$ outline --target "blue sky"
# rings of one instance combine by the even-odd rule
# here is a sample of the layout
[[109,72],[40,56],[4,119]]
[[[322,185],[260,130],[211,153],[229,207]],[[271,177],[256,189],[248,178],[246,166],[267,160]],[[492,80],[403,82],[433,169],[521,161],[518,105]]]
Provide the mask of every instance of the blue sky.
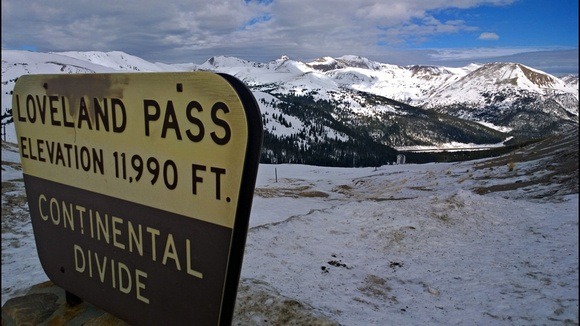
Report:
[[[578,47],[578,1],[572,0],[549,1],[545,0],[521,0],[506,6],[483,6],[471,9],[461,10],[456,9],[444,10],[435,16],[443,20],[463,19],[467,25],[477,27],[472,31],[451,35],[436,36],[419,46],[423,48],[458,47],[480,47],[484,46],[505,47],[528,47],[532,46],[545,47]],[[478,37],[483,33],[489,33],[498,37],[485,38],[481,39]]]
[[322,56],[361,55],[380,62],[404,65],[421,64],[460,66],[472,62],[517,61],[554,74],[578,73],[578,0],[572,0],[356,0],[165,0],[86,1],[72,0],[2,0],[2,48],[34,50],[44,52],[73,51],[123,51],[154,62],[177,63],[201,63],[214,55],[229,55],[260,62],[270,61],[285,55],[297,60],[308,61]]

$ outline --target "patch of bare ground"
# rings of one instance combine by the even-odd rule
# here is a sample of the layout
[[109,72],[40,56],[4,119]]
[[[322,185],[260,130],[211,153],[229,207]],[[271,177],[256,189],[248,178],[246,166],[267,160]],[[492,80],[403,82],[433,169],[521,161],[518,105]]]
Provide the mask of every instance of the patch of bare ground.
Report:
[[315,198],[325,198],[329,196],[327,193],[320,191],[316,190],[312,190],[312,187],[306,185],[304,186],[292,187],[268,188],[255,188],[254,194],[263,198],[287,197],[294,198],[302,198],[306,197]]
[[[25,193],[23,180],[12,180],[8,181],[3,181],[1,190],[2,198],[2,232],[14,231],[12,229],[15,223],[19,223],[29,221],[28,206],[27,199]],[[9,217],[11,218],[4,218]]]
[[283,296],[265,282],[253,279],[242,279],[239,287],[235,310],[233,325],[312,325],[323,326],[338,325],[338,323],[319,313],[314,309],[306,304],[300,302]]
[[494,179],[500,182],[489,186],[478,186],[473,189],[477,194],[519,190],[529,193],[529,198],[544,199],[548,198],[557,199],[565,195],[578,193],[579,162],[578,157],[579,149],[578,128],[572,134],[552,136],[543,140],[518,149],[505,155],[474,164],[474,170],[486,170],[485,176],[476,178],[475,180]]
[[[49,281],[33,286],[27,295],[10,299],[2,308],[2,325],[101,325],[128,326],[129,324],[87,302],[71,307],[66,304],[65,291]],[[339,324],[308,305],[282,295],[266,282],[253,279],[242,279],[239,286],[232,325],[295,325],[332,326]]]

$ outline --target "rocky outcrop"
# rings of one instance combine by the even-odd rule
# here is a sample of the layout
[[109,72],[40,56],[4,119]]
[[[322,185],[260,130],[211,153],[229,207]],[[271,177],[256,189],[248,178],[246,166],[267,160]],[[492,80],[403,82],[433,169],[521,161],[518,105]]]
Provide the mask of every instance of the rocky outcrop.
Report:
[[121,320],[101,310],[87,302],[83,302],[72,307],[66,304],[65,291],[61,288],[49,281],[33,286],[25,296],[13,298],[7,301],[2,308],[2,326],[19,325],[83,325],[88,326],[92,325],[107,326],[123,326],[128,324]]

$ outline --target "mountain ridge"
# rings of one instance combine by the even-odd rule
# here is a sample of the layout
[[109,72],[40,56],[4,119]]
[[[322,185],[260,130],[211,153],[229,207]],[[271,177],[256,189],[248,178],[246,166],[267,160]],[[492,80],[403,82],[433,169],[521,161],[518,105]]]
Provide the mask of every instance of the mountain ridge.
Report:
[[[233,75],[244,82],[254,94],[259,103],[262,114],[266,140],[262,159],[272,162],[316,163],[316,157],[328,156],[327,165],[338,164],[347,165],[357,161],[375,165],[394,161],[398,152],[392,148],[415,146],[445,147],[449,144],[468,147],[495,147],[508,140],[513,143],[567,132],[578,127],[578,76],[567,76],[562,79],[518,63],[471,64],[460,68],[415,65],[401,66],[377,62],[359,56],[323,57],[310,62],[295,61],[285,56],[263,64],[229,56],[213,56],[200,65],[191,63],[177,64],[152,63],[124,52],[77,52],[43,53],[24,51],[2,50],[2,103],[11,103],[10,94],[16,80],[21,74],[44,73],[174,72],[206,70]],[[3,105],[3,115],[10,107]]]

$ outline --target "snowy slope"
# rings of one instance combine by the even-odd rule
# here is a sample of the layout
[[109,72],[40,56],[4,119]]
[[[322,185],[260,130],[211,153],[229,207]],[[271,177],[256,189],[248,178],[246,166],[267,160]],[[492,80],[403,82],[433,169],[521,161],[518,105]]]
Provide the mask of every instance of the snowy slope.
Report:
[[57,54],[41,53],[22,51],[18,51],[2,50],[2,112],[11,107],[11,92],[14,88],[15,80],[22,75],[29,74],[48,74],[71,73],[108,73],[117,71],[108,67],[78,59]]
[[211,58],[198,67],[201,69],[208,70],[230,74],[245,82],[246,84],[266,90],[275,88],[278,92],[287,93],[291,91],[300,93],[306,90],[338,90],[338,84],[323,74],[320,74],[305,64],[297,61],[292,60],[285,56],[273,61],[266,63],[255,63],[232,57],[219,56]]
[[[189,71],[196,68],[192,65],[170,65],[158,63],[154,64],[134,56],[121,52],[75,52],[45,53],[11,50],[2,50],[2,113],[11,108],[12,98],[11,93],[17,78],[26,74],[60,74],[83,73],[104,73],[127,72],[149,72],[172,71]],[[16,141],[13,125],[11,123],[7,129],[7,141]]]
[[[118,70],[109,67],[79,59],[59,54],[49,53],[41,53],[25,51],[2,50],[2,68],[1,85],[2,95],[1,99],[2,107],[2,114],[12,107],[12,91],[17,78],[26,74],[53,74],[76,73],[111,73]],[[7,130],[7,140],[13,142],[17,141],[16,140],[13,124],[9,124]]]
[[[503,158],[457,163],[394,165],[371,168],[329,168],[301,165],[260,165],[243,264],[234,325],[288,324],[294,322],[293,309],[311,310],[340,325],[573,325],[578,323],[578,211],[577,154],[577,134],[567,139],[557,139],[537,147],[524,148]],[[2,150],[3,165],[2,174],[2,305],[10,298],[24,294],[31,285],[47,280],[39,263],[25,201],[17,148],[4,144]],[[563,167],[576,167],[576,177]]]
[[94,64],[110,68],[117,71],[123,71],[128,72],[132,71],[139,72],[152,72],[175,71],[180,71],[187,70],[189,66],[193,69],[193,65],[170,65],[159,63],[152,63],[135,56],[120,51],[104,52],[93,51],[83,52],[68,51],[70,52],[58,52],[57,54],[74,58]]

